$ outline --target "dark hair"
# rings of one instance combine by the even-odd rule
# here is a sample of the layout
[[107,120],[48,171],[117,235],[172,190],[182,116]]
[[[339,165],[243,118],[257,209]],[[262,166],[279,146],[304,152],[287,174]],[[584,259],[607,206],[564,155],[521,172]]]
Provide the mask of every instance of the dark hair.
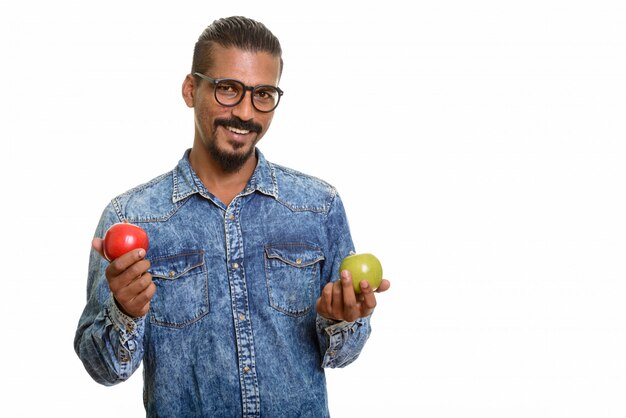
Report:
[[282,56],[282,51],[279,40],[269,30],[264,24],[248,18],[240,16],[233,16],[216,20],[203,31],[195,45],[194,50],[191,73],[197,72],[204,73],[210,68],[213,60],[212,52],[214,43],[226,48],[233,47],[252,52],[267,52],[272,55],[280,58],[280,74],[282,74],[283,63]]

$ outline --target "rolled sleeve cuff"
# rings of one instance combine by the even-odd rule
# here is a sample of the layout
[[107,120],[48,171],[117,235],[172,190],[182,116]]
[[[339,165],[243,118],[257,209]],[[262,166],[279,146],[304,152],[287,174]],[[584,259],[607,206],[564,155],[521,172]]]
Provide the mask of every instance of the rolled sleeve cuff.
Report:
[[122,339],[126,341],[139,335],[144,326],[145,320],[145,316],[134,318],[127,315],[120,310],[113,297],[111,297],[107,309],[108,316],[116,331],[118,331],[122,337]]
[[361,318],[352,322],[331,320],[318,315],[317,322],[318,330],[327,336],[327,347],[322,363],[322,367],[329,368],[343,367],[353,362],[358,356],[365,342],[369,336],[369,317]]

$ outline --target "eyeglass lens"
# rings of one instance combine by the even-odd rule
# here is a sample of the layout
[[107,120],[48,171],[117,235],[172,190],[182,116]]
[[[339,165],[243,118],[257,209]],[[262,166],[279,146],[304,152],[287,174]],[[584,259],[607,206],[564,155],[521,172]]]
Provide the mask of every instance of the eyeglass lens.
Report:
[[[220,104],[227,106],[233,106],[239,103],[242,99],[245,93],[245,86],[241,83],[235,80],[220,80],[215,86],[215,97]],[[257,86],[252,91],[252,100],[255,107],[261,111],[272,111],[276,106],[279,99],[279,92],[274,86]]]

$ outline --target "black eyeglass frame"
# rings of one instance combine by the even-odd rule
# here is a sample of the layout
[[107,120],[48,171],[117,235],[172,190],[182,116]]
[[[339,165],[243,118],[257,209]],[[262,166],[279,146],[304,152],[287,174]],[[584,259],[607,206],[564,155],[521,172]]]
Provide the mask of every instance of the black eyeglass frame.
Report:
[[[214,89],[214,99],[221,105],[227,107],[234,107],[240,104],[243,99],[244,99],[246,91],[251,91],[251,103],[256,110],[263,113],[269,113],[274,111],[278,105],[282,96],[284,93],[279,87],[271,85],[266,85],[248,86],[239,80],[228,78],[217,78],[217,79],[210,77],[198,72],[194,72],[194,75],[199,77],[213,84],[214,86],[221,82],[225,81],[234,82],[243,86],[243,93],[237,102],[232,104],[223,104],[217,97],[217,89]],[[259,88],[263,88],[266,87],[270,87],[274,89],[278,92],[278,98],[273,108],[269,110],[262,110],[258,108],[254,101],[254,91]]]

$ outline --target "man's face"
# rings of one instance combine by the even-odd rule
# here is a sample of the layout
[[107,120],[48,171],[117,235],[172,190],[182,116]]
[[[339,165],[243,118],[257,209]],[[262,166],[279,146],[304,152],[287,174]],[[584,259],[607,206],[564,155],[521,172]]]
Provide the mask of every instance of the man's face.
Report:
[[[183,96],[188,106],[194,107],[195,121],[195,129],[194,148],[202,146],[217,163],[227,172],[235,172],[254,155],[255,146],[270,126],[273,116],[273,112],[268,113],[258,112],[251,103],[251,92],[247,91],[242,101],[234,107],[221,106],[215,99],[213,84],[205,80],[198,81],[188,76],[183,85]],[[213,50],[214,63],[205,74],[213,78],[229,78],[242,81],[245,85],[254,86],[262,84],[278,86],[281,59],[264,52],[251,52],[214,45]]]

